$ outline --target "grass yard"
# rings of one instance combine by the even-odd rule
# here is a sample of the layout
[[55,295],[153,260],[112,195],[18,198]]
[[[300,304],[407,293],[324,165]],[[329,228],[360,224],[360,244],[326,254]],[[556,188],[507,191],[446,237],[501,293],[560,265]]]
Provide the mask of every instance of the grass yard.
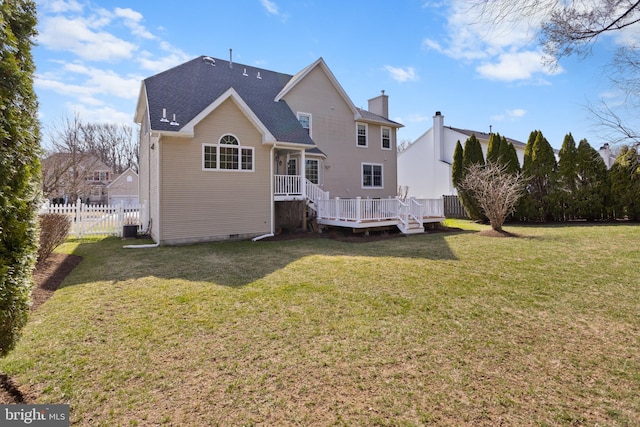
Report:
[[[623,224],[504,227],[520,238],[485,238],[472,231],[418,235],[360,244],[321,239],[224,243],[145,249],[123,249],[121,240],[70,241],[59,249],[85,258],[54,296],[35,312],[16,350],[0,361],[0,369],[39,395],[39,403],[70,403],[73,425],[92,426],[202,425],[398,426],[439,425],[640,426],[640,226]],[[473,223],[457,222],[450,225],[479,229]]]

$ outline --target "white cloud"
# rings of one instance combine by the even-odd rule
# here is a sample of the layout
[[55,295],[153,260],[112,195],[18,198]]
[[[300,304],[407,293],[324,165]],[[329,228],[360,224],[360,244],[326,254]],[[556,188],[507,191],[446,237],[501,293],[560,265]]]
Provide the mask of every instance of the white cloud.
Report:
[[114,10],[115,16],[123,18],[125,24],[131,31],[135,35],[147,39],[152,40],[157,38],[151,33],[140,23],[143,19],[142,14],[129,8],[124,9],[122,8],[117,8]]
[[105,105],[107,101],[117,98],[130,101],[136,99],[139,92],[141,77],[137,76],[121,76],[113,71],[88,66],[78,63],[66,63],[60,71],[37,76],[34,83],[36,88],[40,90],[49,90],[73,99],[79,104],[92,107]]
[[490,117],[492,121],[500,122],[509,119],[513,121],[525,116],[527,112],[526,110],[519,108],[514,109],[508,109],[503,113],[497,114]]
[[54,13],[74,12],[78,12],[82,11],[83,7],[78,1],[74,0],[56,0],[46,1],[47,0],[39,2],[39,5],[46,11]]
[[423,40],[422,47],[474,65],[480,76],[487,79],[511,82],[518,81],[533,81],[539,83],[545,83],[541,76],[549,76],[563,71],[560,67],[553,69],[544,64],[549,62],[535,45],[535,34],[540,25],[539,17],[535,16],[517,21],[508,18],[494,22],[487,22],[486,17],[481,16],[481,10],[464,0],[454,0],[450,3],[447,13],[447,22],[448,28],[442,40],[436,40],[429,38]]
[[269,14],[275,16],[280,17],[283,22],[287,20],[288,16],[289,15],[281,12],[280,11],[279,6],[274,2],[270,0],[259,0],[261,4]]
[[507,112],[508,116],[514,118],[518,118],[522,117],[526,115],[526,110],[517,108],[519,109],[507,110]]
[[68,103],[66,105],[68,110],[78,114],[82,118],[83,122],[102,123],[113,123],[131,125],[133,124],[133,117],[131,112],[123,112],[111,107],[107,106],[100,108],[88,108],[84,105],[80,104]]
[[141,57],[137,59],[138,62],[143,69],[151,72],[156,73],[163,71],[185,62],[185,58],[181,55],[176,54],[172,54],[158,58],[154,56],[152,60],[150,57]]
[[488,79],[511,82],[519,80],[530,80],[536,75],[554,75],[563,72],[562,67],[558,66],[554,68],[545,65],[543,61],[543,57],[540,53],[532,51],[522,51],[524,52],[506,53],[499,55],[496,62],[487,62],[475,68],[481,76]]
[[385,64],[384,69],[388,71],[393,79],[399,82],[416,81],[419,79],[413,67],[400,68],[391,66]]
[[275,2],[268,0],[260,0],[260,2],[265,9],[266,9],[268,13],[278,16],[279,14],[279,9],[277,5]]
[[137,47],[134,44],[117,37],[110,33],[102,31],[96,31],[91,28],[87,20],[80,18],[69,19],[62,16],[56,16],[45,19],[42,26],[37,40],[39,44],[51,50],[72,52],[80,58],[93,61],[112,61],[130,58]]

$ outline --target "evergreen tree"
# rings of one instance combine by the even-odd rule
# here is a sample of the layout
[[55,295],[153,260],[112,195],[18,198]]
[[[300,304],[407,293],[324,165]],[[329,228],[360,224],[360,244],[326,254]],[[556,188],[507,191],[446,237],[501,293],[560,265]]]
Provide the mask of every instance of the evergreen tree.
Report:
[[544,137],[541,131],[534,131],[531,134],[525,150],[524,162],[522,171],[524,176],[527,181],[527,193],[521,202],[518,213],[521,218],[534,221],[549,221],[553,219],[555,208],[553,204],[553,196],[556,189],[556,183],[557,165],[554,152],[548,141]]
[[602,158],[597,151],[590,146],[585,138],[579,142],[576,152],[577,180],[574,201],[576,213],[578,217],[590,220],[603,219],[606,215],[606,204],[609,193],[608,172],[605,164]]
[[33,38],[36,34],[36,2],[26,0],[0,1],[0,298],[0,356],[4,355],[13,348],[28,317],[32,282],[31,276],[37,252],[38,227],[36,214],[39,202],[39,131],[37,119],[37,101],[33,88],[33,74],[35,68],[31,52]]
[[466,169],[472,164],[483,164],[485,163],[481,145],[474,133],[465,142],[463,153],[463,165]]
[[486,163],[495,163],[495,164],[499,163],[499,157],[501,141],[502,139],[498,133],[491,133],[489,138],[487,152]]
[[576,187],[578,178],[577,173],[577,148],[573,137],[570,132],[565,137],[561,148],[559,152],[558,171],[558,202],[562,212],[561,219],[566,220],[570,220],[575,218],[575,205]]
[[640,220],[640,179],[640,155],[635,148],[631,148],[627,146],[623,146],[614,163],[610,171],[611,197],[615,218],[621,219]]
[[458,140],[455,147],[453,155],[452,174],[452,181],[453,185],[457,188],[462,180],[464,175],[463,162],[463,148],[459,140]]
[[500,145],[498,163],[506,166],[506,172],[514,175],[522,171],[521,169],[516,150],[512,143],[510,142],[503,136],[501,139]]
[[[466,176],[466,171],[473,165],[484,165],[484,156],[482,152],[482,148],[480,143],[474,133],[465,142],[462,159],[463,170],[462,179]],[[486,218],[482,213],[482,211],[477,201],[472,197],[470,193],[459,187],[457,187],[459,197],[469,217],[474,220],[481,220],[485,222]]]

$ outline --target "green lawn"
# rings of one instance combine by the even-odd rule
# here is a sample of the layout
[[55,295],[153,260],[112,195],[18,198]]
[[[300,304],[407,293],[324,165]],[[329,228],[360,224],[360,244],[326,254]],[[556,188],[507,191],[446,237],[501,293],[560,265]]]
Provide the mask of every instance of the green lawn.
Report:
[[69,241],[58,250],[83,256],[84,260],[52,298],[34,314],[17,349],[0,362],[0,369],[41,396],[40,403],[70,403],[73,425],[173,425],[177,426],[308,425],[416,426],[421,425],[559,425],[640,426],[640,225],[506,226],[517,238],[479,237],[475,224],[456,222],[470,231],[409,236],[369,243],[346,243],[323,239],[225,243],[146,249],[123,249],[121,240]]

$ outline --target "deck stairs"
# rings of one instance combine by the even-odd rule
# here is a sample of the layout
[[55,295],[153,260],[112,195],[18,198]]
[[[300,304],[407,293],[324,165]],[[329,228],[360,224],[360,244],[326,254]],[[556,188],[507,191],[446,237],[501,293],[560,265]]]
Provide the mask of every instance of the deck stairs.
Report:
[[398,223],[397,226],[401,233],[406,234],[404,235],[424,233],[425,229],[422,223],[418,221],[414,218],[410,218],[407,225],[401,222]]

